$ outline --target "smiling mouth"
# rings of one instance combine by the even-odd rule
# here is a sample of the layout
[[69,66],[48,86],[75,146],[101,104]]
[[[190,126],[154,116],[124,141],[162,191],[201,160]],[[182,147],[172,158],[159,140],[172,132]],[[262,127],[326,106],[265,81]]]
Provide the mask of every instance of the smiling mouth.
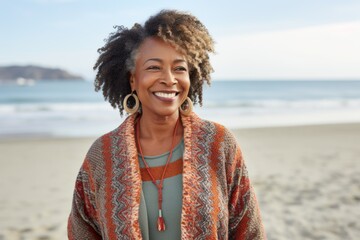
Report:
[[176,97],[179,93],[180,92],[154,92],[154,95],[162,98],[172,98]]

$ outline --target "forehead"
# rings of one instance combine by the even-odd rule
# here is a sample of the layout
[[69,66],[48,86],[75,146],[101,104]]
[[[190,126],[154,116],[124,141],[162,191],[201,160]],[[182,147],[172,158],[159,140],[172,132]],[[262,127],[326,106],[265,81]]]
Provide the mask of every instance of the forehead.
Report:
[[137,56],[137,60],[144,61],[145,61],[150,58],[157,58],[166,60],[170,60],[181,59],[186,60],[185,56],[173,46],[161,39],[156,37],[147,37],[140,46],[138,50]]

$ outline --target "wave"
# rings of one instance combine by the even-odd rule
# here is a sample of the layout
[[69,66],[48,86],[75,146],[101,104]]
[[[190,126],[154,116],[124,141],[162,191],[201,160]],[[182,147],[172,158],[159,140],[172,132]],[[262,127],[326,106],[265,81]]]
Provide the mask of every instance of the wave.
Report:
[[0,104],[0,113],[10,113],[33,112],[54,112],[58,111],[67,112],[90,111],[101,111],[105,110],[105,111],[109,109],[109,105],[102,103],[46,103],[33,103],[29,104]]
[[360,107],[360,99],[330,99],[308,100],[280,100],[273,99],[269,100],[244,100],[218,101],[219,102],[213,101],[205,102],[204,106],[208,108],[216,108],[220,107],[235,108],[261,108],[265,109],[265,108],[269,109],[284,108],[310,108],[314,109],[319,108],[331,108],[354,107]]
[[[251,100],[253,101],[245,100],[223,101],[220,102],[212,101],[205,102],[202,109],[224,108],[228,108],[240,110],[267,111],[284,109],[282,110],[301,109],[307,110],[316,109],[327,109],[350,108],[360,108],[360,99],[322,99],[320,100],[295,100],[291,101],[287,100]],[[107,102],[95,103],[89,103],[39,103],[17,104],[0,104],[0,114],[32,113],[60,112],[64,113],[99,112],[118,111],[113,109]]]
[[[337,100],[315,100],[287,101],[271,100],[243,101],[213,102],[207,102],[203,108],[196,107],[195,111],[200,117],[217,122],[231,128],[245,127],[278,126],[343,122],[360,122],[360,99],[350,99],[346,100],[341,99]],[[52,136],[97,136],[113,129],[121,123],[124,118],[121,118],[117,109],[112,109],[110,105],[106,102],[96,103],[91,103],[79,103],[5,104],[0,104],[0,138],[18,134],[48,134]]]

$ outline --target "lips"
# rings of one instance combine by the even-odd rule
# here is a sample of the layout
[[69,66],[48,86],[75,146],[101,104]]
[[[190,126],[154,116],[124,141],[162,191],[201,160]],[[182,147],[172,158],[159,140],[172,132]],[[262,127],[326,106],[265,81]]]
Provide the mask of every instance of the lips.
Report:
[[176,91],[172,92],[159,91],[155,92],[153,94],[158,97],[162,98],[171,99],[175,98],[179,93],[180,92],[174,92]]

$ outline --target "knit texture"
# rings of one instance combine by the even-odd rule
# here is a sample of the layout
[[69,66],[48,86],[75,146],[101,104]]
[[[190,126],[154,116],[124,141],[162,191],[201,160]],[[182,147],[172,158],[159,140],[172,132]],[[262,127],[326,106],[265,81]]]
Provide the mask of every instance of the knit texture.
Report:
[[[184,140],[185,148],[183,156],[183,190],[181,226],[181,239],[234,239],[238,240],[259,239],[265,239],[265,235],[256,198],[250,183],[240,148],[232,134],[225,128],[219,124],[201,119],[194,112],[189,116],[182,116],[181,120],[184,127]],[[135,140],[134,126],[137,115],[131,115],[117,128],[97,139],[89,149],[76,180],[72,209],[68,221],[68,239],[107,239],[112,240],[119,239],[141,239],[141,233],[139,223],[139,208],[141,192],[141,176]]]

